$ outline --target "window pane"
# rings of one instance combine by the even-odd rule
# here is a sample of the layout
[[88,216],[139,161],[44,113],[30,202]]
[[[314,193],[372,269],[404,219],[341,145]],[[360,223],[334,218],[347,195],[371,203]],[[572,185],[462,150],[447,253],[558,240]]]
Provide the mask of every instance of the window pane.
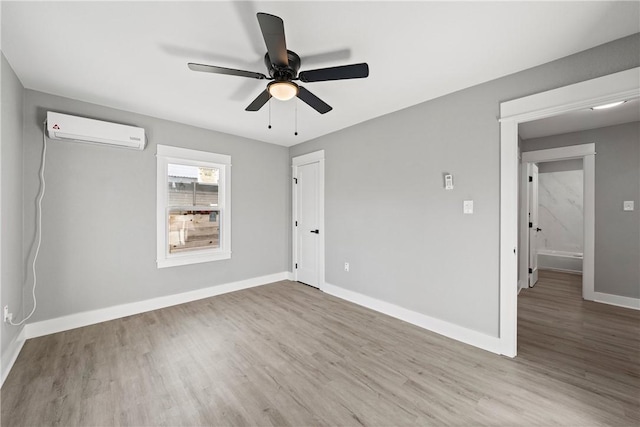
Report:
[[168,206],[218,206],[218,192],[219,168],[202,167],[176,164],[168,164]]
[[198,183],[204,184],[217,185],[219,181],[219,169],[215,168],[198,167]]
[[172,181],[170,176],[170,179],[168,189],[168,206],[194,206],[194,194],[193,183],[187,182],[180,182]]
[[201,206],[218,206],[218,185],[214,185],[206,184],[195,183],[196,191],[196,205]]
[[219,226],[220,212],[216,210],[206,211],[194,211],[182,209],[169,209],[169,254],[204,249],[220,248],[220,235]]

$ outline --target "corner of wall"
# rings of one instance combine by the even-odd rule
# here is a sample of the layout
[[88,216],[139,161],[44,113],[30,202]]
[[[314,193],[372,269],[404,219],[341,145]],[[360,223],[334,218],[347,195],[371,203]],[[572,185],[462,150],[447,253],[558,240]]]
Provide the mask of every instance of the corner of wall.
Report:
[[15,335],[13,340],[9,343],[2,353],[0,360],[0,388],[1,388],[9,374],[26,340],[25,333],[25,327],[22,325],[18,334]]
[[[24,87],[4,55],[0,50],[0,58],[2,101],[0,140],[0,169],[2,173],[0,180],[0,204],[2,204],[0,222],[1,231],[0,252],[0,291],[1,306],[9,305],[15,315],[22,313],[23,295],[23,255],[22,251],[23,231],[23,205],[22,201],[24,117]],[[24,326],[17,328],[4,323],[0,327],[1,338],[0,343],[0,385],[4,381],[16,360],[25,340],[24,333]]]

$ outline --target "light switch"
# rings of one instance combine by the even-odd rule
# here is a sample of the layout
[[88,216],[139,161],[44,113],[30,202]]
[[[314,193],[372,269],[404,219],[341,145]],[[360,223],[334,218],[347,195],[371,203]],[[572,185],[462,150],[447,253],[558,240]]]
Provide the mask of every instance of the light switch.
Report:
[[634,201],[624,201],[623,204],[623,210],[626,211],[633,211],[634,209]]
[[473,214],[473,200],[465,200],[463,203],[463,213],[466,214]]

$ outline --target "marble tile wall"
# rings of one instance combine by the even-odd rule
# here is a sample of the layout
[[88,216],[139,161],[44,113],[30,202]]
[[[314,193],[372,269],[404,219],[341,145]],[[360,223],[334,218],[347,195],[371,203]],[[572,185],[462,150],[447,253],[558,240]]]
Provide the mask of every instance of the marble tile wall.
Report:
[[583,253],[583,170],[571,170],[569,171],[558,171],[546,173],[539,173],[539,226],[542,230],[539,236],[539,248],[559,251],[576,252]]

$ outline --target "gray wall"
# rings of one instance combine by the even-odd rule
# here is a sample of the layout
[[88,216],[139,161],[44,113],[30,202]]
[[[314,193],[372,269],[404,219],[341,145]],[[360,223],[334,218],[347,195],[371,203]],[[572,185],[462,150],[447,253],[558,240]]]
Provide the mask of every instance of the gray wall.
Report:
[[[629,37],[519,73],[467,89],[292,147],[289,154],[293,157],[320,149],[325,149],[326,167],[325,195],[326,199],[326,282],[497,337],[499,328],[499,107],[502,102],[639,66],[640,62],[640,33]],[[442,172],[453,173],[455,188],[452,192],[443,190]],[[462,202],[467,199],[475,200],[475,214],[462,215]],[[343,272],[344,261],[351,262],[351,272]]]
[[[42,93],[26,89],[24,111],[24,166],[25,250],[32,254],[35,225],[35,200],[37,192],[43,125],[47,110],[139,126],[148,132],[149,144],[143,152],[64,141],[48,141],[46,180],[47,191],[44,201],[42,249],[38,263],[38,310],[34,316],[35,321],[183,292],[289,270],[288,235],[290,212],[290,171],[287,148]],[[232,155],[232,259],[195,265],[156,269],[156,144],[171,145]]]
[[[595,179],[595,291],[640,299],[640,121],[616,126],[541,138],[525,140],[523,144],[523,151],[530,151],[588,143],[596,143]],[[634,200],[636,208],[633,212],[623,212],[622,205],[624,200]]]
[[[5,57],[0,52],[1,82],[1,116],[0,165],[1,175],[0,179],[1,209],[1,250],[0,269],[1,273],[0,298],[0,309],[8,304],[17,321],[22,320],[23,308],[22,292],[23,280],[22,239],[23,217],[22,195],[23,155],[22,147],[23,125],[23,87]],[[0,326],[1,338],[1,353],[4,370],[8,346],[20,332],[21,328],[10,326],[2,322]]]

